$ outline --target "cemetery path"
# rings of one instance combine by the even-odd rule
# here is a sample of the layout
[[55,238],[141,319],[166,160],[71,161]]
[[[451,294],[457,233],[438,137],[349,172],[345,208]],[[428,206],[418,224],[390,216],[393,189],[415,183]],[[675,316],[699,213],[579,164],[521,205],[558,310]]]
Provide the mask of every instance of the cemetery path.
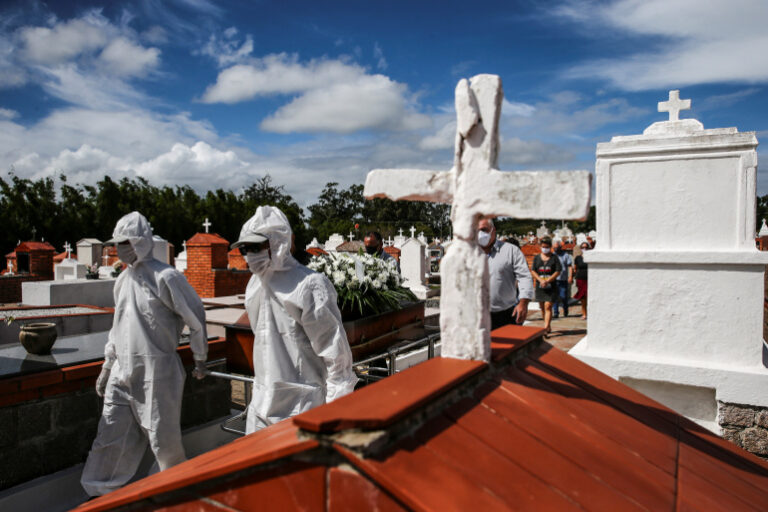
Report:
[[[587,320],[581,319],[581,309],[580,305],[570,306],[569,317],[564,317],[561,315],[558,319],[553,318],[551,325],[552,332],[547,339],[548,342],[561,350],[567,352],[587,334]],[[541,312],[537,310],[529,310],[529,315],[526,325],[536,326],[538,327],[543,326],[543,320]]]

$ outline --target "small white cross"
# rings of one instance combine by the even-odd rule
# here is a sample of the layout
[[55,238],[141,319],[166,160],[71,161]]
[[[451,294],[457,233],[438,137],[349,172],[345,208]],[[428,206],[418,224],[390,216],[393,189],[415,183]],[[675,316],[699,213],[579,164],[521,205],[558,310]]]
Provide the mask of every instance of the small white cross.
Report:
[[390,235],[386,241],[387,245],[390,246],[393,244],[393,240],[392,239]]
[[67,253],[67,259],[71,259],[70,258],[71,247],[68,242],[65,242],[64,247],[64,248]]
[[208,218],[206,217],[205,221],[203,224],[203,225],[205,229],[205,233],[209,233],[209,229],[212,224],[210,223]]
[[353,241],[354,237],[354,235],[350,230],[350,233],[346,236],[348,237],[350,242]]
[[401,227],[398,231],[400,237],[404,236],[403,235],[403,230]]
[[186,252],[187,248],[186,249],[187,243],[186,245],[186,240],[184,240],[182,244],[183,248],[183,251]]
[[658,102],[658,112],[669,112],[669,122],[679,121],[679,112],[682,110],[687,110],[691,108],[691,99],[680,100],[679,95],[679,90],[671,90],[669,93],[669,97],[668,101]]
[[411,234],[411,238],[414,238],[415,233],[416,229],[414,226],[411,226],[410,230]]
[[107,266],[108,264],[109,259],[109,255],[110,254],[106,253],[102,256],[103,264],[103,266]]

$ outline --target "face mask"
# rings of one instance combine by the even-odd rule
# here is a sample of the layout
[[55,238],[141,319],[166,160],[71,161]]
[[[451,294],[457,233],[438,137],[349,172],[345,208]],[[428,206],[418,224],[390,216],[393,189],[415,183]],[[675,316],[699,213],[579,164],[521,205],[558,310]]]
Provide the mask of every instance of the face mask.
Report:
[[543,247],[541,249],[541,253],[544,254],[549,254],[551,250],[551,248],[547,248]]
[[477,239],[478,243],[481,247],[487,247],[490,243],[491,237],[490,233],[483,231],[478,231]]
[[367,254],[372,255],[376,254],[378,251],[378,247],[376,246],[365,246],[365,250]]
[[137,255],[131,244],[117,244],[117,253],[120,260],[125,263],[129,265],[133,264],[137,259]]
[[247,253],[245,256],[245,260],[251,272],[256,275],[261,276],[267,271],[271,263],[268,250],[265,249],[257,253]]

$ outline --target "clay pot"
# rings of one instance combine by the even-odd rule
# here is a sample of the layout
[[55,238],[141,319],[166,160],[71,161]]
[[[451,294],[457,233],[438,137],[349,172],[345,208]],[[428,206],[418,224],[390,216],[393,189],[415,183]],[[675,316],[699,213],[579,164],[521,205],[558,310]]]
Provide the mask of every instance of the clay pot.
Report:
[[57,337],[56,323],[39,322],[41,323],[30,323],[21,326],[21,330],[19,336],[20,342],[29,353],[37,355],[45,355],[50,354],[53,345]]

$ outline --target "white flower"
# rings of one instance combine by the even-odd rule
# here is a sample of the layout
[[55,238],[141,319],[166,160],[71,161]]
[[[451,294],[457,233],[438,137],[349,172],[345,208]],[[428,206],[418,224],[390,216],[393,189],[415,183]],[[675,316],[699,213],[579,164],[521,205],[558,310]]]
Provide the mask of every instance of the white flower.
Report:
[[334,285],[339,286],[343,286],[345,282],[346,278],[345,274],[343,272],[339,271],[334,271],[332,274]]
[[372,285],[374,289],[381,289],[382,285],[382,283],[379,279],[376,279],[372,280]]

